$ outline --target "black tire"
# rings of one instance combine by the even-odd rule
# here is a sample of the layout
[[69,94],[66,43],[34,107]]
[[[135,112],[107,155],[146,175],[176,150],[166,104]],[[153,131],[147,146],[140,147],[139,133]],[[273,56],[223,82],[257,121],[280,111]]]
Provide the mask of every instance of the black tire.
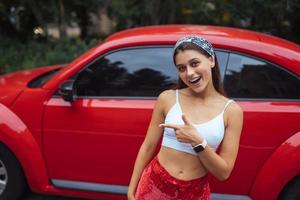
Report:
[[300,175],[296,176],[291,182],[289,182],[281,193],[279,199],[280,200],[299,200],[300,198]]
[[1,181],[6,183],[3,190],[0,195],[0,200],[18,200],[24,192],[26,188],[26,183],[25,178],[19,163],[14,155],[2,144],[0,144],[0,167],[2,171],[1,170],[0,181]]

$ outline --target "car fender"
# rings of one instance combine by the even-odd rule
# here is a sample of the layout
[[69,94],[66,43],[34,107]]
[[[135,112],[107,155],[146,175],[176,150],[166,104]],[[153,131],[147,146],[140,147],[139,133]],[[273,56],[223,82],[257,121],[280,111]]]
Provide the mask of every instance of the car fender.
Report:
[[46,166],[43,158],[41,150],[38,144],[33,136],[30,131],[21,119],[12,111],[4,105],[0,103],[0,142],[4,144],[15,156],[19,162],[23,170],[28,183],[32,191],[39,192],[47,190],[48,183],[48,179],[46,170]]
[[277,199],[284,186],[297,175],[299,174],[300,164],[300,132],[298,132],[290,137],[277,148],[275,150],[265,163],[258,174],[251,190],[251,197],[256,200],[262,200],[266,199],[273,200]]

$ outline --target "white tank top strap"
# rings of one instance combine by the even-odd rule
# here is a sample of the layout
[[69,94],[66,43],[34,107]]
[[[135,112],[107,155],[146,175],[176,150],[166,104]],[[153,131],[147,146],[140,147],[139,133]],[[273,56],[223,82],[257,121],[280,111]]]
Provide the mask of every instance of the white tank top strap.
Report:
[[179,103],[179,100],[178,89],[176,89],[176,103]]
[[226,109],[231,102],[233,102],[232,98],[231,100],[230,98],[226,103],[223,109],[222,113],[224,113]]

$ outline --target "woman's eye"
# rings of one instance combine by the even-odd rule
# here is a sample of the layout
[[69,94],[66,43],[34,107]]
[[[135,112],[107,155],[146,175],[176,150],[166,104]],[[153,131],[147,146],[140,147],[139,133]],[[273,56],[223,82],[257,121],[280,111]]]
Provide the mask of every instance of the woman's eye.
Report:
[[195,61],[191,63],[192,68],[193,67],[197,67],[199,63],[198,61]]
[[178,71],[180,72],[184,72],[185,70],[185,66],[178,66]]

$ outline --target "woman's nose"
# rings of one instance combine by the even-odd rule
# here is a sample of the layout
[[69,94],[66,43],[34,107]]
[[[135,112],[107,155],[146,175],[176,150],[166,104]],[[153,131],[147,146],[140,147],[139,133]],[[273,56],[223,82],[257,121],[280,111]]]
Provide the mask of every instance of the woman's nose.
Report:
[[187,76],[192,76],[194,73],[194,69],[192,67],[188,66],[187,65],[186,73],[187,71]]

